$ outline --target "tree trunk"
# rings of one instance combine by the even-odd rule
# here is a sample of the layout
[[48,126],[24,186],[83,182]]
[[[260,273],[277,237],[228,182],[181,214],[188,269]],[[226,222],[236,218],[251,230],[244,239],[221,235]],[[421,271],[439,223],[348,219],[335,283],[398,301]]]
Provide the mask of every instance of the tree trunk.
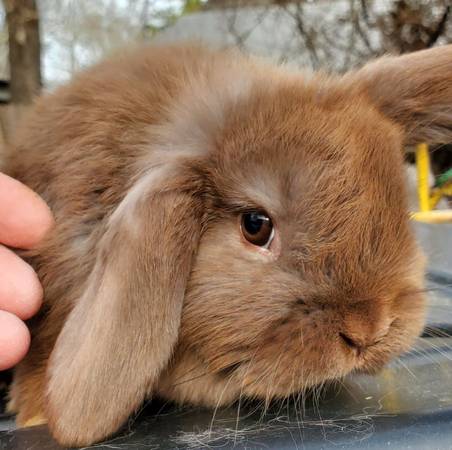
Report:
[[35,0],[3,0],[8,28],[11,100],[13,104],[30,104],[35,96],[39,94],[41,87],[40,46],[39,23],[39,16]]

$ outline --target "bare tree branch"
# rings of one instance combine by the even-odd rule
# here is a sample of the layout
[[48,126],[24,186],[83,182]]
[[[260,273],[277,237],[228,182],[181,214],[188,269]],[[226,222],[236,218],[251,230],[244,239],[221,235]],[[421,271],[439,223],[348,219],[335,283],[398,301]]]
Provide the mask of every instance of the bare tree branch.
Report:
[[450,11],[450,5],[447,5],[442,16],[435,29],[433,29],[429,39],[427,43],[427,47],[431,47],[436,43],[440,36],[444,33],[449,15]]

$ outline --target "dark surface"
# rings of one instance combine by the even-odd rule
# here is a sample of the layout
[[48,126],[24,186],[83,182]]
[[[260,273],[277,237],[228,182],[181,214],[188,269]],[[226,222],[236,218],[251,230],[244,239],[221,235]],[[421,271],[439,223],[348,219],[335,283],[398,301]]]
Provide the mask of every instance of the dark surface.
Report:
[[[188,408],[180,409],[154,404],[145,409],[140,415],[120,436],[105,443],[96,445],[96,449],[184,449],[188,448],[255,449],[420,449],[452,449],[452,339],[446,335],[452,331],[452,226],[417,226],[420,238],[430,257],[431,271],[429,275],[430,299],[431,307],[429,317],[430,326],[413,351],[394,362],[377,376],[352,376],[323,392],[320,398],[311,395],[302,402],[293,400],[272,406],[267,414],[263,415],[257,404],[242,405],[216,411]],[[0,421],[0,449],[28,449],[49,450],[61,448],[50,438],[44,426],[15,431],[11,418],[3,417]]]

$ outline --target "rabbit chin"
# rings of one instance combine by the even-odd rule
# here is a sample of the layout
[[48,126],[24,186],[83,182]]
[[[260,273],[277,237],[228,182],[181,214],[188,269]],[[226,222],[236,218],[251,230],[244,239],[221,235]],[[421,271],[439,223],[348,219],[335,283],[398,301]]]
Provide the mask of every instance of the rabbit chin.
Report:
[[271,344],[257,352],[253,358],[231,364],[220,369],[208,365],[196,351],[178,350],[172,363],[161,376],[156,392],[161,397],[180,404],[189,404],[213,407],[228,405],[242,398],[270,401],[288,397],[334,380],[340,379],[351,373],[376,374],[389,362],[404,352],[410,349],[423,327],[423,317],[419,317],[413,323],[396,323],[385,339],[360,353],[352,352],[340,342],[332,341],[327,345],[323,342],[323,352],[314,347],[309,351],[306,347],[302,351],[298,348],[282,348],[277,339]]

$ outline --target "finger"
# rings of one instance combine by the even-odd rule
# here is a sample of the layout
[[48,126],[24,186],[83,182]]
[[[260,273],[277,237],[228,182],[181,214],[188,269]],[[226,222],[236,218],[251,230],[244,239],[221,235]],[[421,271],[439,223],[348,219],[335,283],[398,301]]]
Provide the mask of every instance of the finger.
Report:
[[30,189],[16,180],[4,174],[0,174],[0,242],[12,247],[21,248],[31,248],[41,241],[44,236],[53,225],[53,218],[49,208],[45,202],[35,193]]
[[33,269],[26,263],[11,251],[0,244],[0,310],[8,311],[25,320],[29,318],[38,311],[42,303],[43,291],[37,276]]
[[10,368],[17,364],[27,353],[30,343],[30,334],[28,329],[24,323],[16,316],[8,312],[0,310],[0,370],[5,370]]

